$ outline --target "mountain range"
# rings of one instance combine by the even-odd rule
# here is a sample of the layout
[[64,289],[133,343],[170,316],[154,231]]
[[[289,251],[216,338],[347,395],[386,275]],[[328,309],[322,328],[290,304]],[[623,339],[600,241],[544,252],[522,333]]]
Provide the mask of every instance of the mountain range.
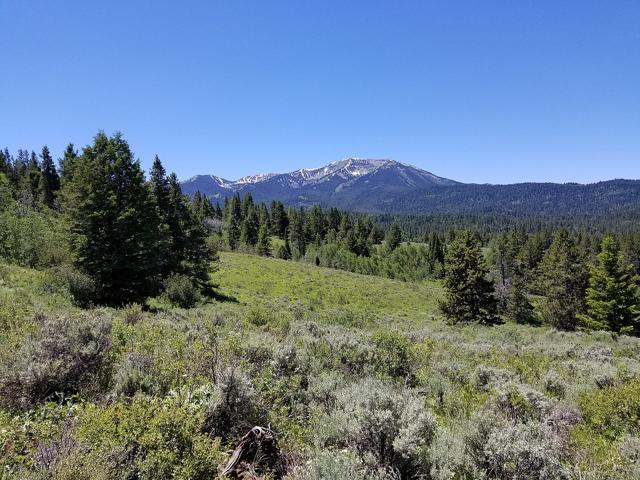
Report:
[[183,182],[182,187],[185,194],[194,195],[197,191],[213,200],[222,200],[237,192],[241,195],[250,192],[256,202],[282,200],[286,205],[305,206],[317,204],[355,211],[383,213],[491,213],[525,215],[606,215],[616,212],[640,209],[640,180],[612,180],[590,184],[524,183],[508,185],[464,184],[394,160],[380,159],[347,158],[319,168],[301,169],[282,174],[270,173],[246,176],[233,181],[213,175],[197,175]]

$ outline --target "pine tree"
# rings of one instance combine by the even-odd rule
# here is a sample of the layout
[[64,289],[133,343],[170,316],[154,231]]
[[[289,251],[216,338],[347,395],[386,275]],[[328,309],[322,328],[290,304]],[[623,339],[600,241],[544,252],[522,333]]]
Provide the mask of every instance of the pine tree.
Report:
[[601,250],[598,256],[597,266],[591,270],[586,297],[587,312],[579,317],[582,323],[589,328],[608,330],[638,335],[640,331],[640,299],[638,285],[639,277],[634,274],[632,265],[628,264],[621,253],[619,246],[613,237],[607,236],[601,241]]
[[453,322],[468,322],[493,323],[497,322],[496,309],[496,302],[493,283],[487,279],[488,271],[482,253],[480,244],[470,231],[464,231],[452,243],[446,255],[444,283],[446,291],[446,299],[441,304],[441,309],[447,318]]
[[66,185],[65,206],[71,222],[72,244],[78,267],[94,279],[98,287],[97,303],[116,305],[142,301],[147,296],[155,293],[159,285],[159,273],[155,262],[156,248],[156,234],[159,221],[139,162],[135,161],[129,146],[118,132],[110,138],[100,131],[96,136],[92,145],[85,148],[82,156],[77,159],[72,180]]
[[42,173],[40,165],[35,152],[31,152],[31,156],[28,164],[27,173],[27,180],[28,190],[31,196],[34,201],[40,197],[41,189],[41,179]]
[[263,256],[271,256],[271,246],[270,239],[266,223],[260,226],[257,240],[256,249],[257,254]]
[[291,208],[288,216],[290,221],[289,234],[289,240],[291,247],[291,253],[294,258],[304,257],[306,250],[305,225],[304,221],[305,215],[304,210],[302,207],[298,210]]
[[561,229],[556,235],[551,245],[545,255],[540,266],[539,292],[546,297],[542,309],[544,320],[557,328],[567,330],[574,330],[577,324],[577,315],[584,311],[584,296],[588,280],[588,272],[586,263],[574,240],[566,229]]
[[283,205],[281,201],[273,201],[271,205],[271,214],[272,234],[279,237],[279,238],[284,239],[286,236],[285,232],[289,224],[289,220],[286,212]]
[[400,228],[397,223],[393,223],[390,227],[385,236],[384,247],[387,252],[392,252],[401,244],[402,240],[402,233]]
[[240,231],[242,220],[242,211],[240,197],[236,192],[229,203],[227,220],[228,224],[228,244],[230,249],[234,250],[237,248],[240,237]]
[[525,275],[520,269],[516,269],[511,276],[506,306],[506,313],[508,318],[517,323],[524,324],[529,324],[534,322],[535,318],[533,313],[534,309],[529,300],[527,294],[527,284]]
[[258,231],[260,227],[258,216],[255,208],[252,204],[248,210],[241,227],[240,242],[246,245],[251,246],[255,246],[258,240]]
[[78,153],[75,149],[73,144],[71,142],[66,148],[62,159],[60,159],[60,172],[61,184],[70,181],[73,175],[73,171],[78,157]]
[[292,257],[290,245],[289,240],[289,233],[287,228],[284,234],[284,245],[279,246],[277,253],[277,258],[285,260],[290,260]]
[[43,146],[41,154],[41,197],[44,204],[50,208],[54,208],[54,203],[55,197],[60,187],[60,179],[54,163],[47,146]]
[[5,148],[5,150],[0,151],[0,174],[4,174],[8,176],[10,171],[10,169],[12,162],[8,149]]
[[209,288],[209,273],[211,269],[211,263],[215,258],[215,254],[208,246],[206,242],[207,234],[202,221],[190,207],[188,197],[183,195],[177,176],[173,173],[168,177],[172,210],[174,216],[170,223],[171,238],[178,264],[175,271],[189,277],[199,288],[204,289]]

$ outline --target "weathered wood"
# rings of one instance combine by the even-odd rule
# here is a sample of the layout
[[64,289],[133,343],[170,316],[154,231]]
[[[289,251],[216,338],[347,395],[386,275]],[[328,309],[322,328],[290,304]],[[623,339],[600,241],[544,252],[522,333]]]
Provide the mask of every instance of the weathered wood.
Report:
[[256,426],[246,433],[238,443],[230,459],[220,475],[236,479],[245,478],[257,478],[253,472],[263,470],[267,470],[275,474],[275,478],[282,478],[283,472],[283,465],[281,452],[277,445],[276,435],[271,430]]

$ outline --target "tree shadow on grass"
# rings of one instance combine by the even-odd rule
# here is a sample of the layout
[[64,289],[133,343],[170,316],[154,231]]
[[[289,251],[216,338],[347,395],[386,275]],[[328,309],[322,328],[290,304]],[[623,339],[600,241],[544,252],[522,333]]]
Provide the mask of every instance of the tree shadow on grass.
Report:
[[209,285],[204,289],[202,293],[205,298],[219,302],[224,302],[239,303],[236,297],[229,295],[227,295],[217,290],[219,287],[218,283],[214,285]]

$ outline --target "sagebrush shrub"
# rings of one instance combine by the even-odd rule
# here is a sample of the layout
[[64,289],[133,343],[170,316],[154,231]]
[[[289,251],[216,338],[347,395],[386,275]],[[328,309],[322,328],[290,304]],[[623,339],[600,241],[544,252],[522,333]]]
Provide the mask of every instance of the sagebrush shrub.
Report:
[[221,393],[219,402],[211,406],[207,412],[203,430],[214,436],[218,436],[225,440],[239,438],[257,423],[256,402],[254,389],[249,379],[241,372],[234,368],[228,368],[220,375],[217,386]]
[[566,453],[561,442],[553,435],[548,435],[541,423],[535,421],[526,423],[521,423],[485,412],[475,418],[475,425],[465,439],[466,449],[477,469],[486,471],[488,478],[496,480],[537,480],[568,479],[569,475],[562,463],[562,458]]
[[48,277],[49,287],[54,290],[67,292],[71,297],[74,304],[80,307],[89,307],[95,299],[97,291],[97,286],[95,282],[91,277],[80,271],[68,265],[61,265],[51,269]]
[[443,428],[438,430],[429,452],[430,476],[431,480],[450,480],[471,478],[476,479],[485,478],[482,472],[474,464],[467,451],[464,432],[470,426],[465,423],[461,428],[452,429],[450,428]]
[[401,477],[391,470],[383,469],[368,469],[364,463],[353,452],[328,450],[314,452],[311,457],[304,466],[296,468],[285,477],[286,480],[326,480],[330,479],[365,480],[396,480]]
[[411,381],[412,373],[412,358],[411,345],[409,341],[405,336],[393,331],[380,330],[373,335],[372,340],[374,345],[373,360],[376,371],[382,375]]
[[174,274],[167,278],[163,283],[164,289],[164,296],[171,304],[183,308],[191,308],[197,305],[201,299],[201,294],[199,289],[191,279],[187,275]]
[[128,353],[123,358],[120,363],[116,366],[113,381],[113,391],[116,395],[133,396],[138,392],[149,393],[155,393],[158,389],[157,383],[155,379],[153,361],[148,355],[136,353]]
[[339,445],[344,443],[360,452],[363,456],[372,458],[377,466],[395,468],[406,476],[427,472],[427,451],[436,431],[436,422],[431,412],[426,409],[422,399],[410,390],[399,391],[380,381],[368,378],[345,388],[337,394],[336,409],[329,417],[335,417],[334,425],[337,429],[333,438],[327,438],[328,442]]
[[9,408],[30,408],[57,395],[64,396],[96,388],[105,382],[108,372],[108,352],[110,345],[110,322],[98,315],[88,315],[76,318],[67,316],[46,318],[37,337],[25,343],[15,355],[0,367],[0,401]]
[[552,396],[559,398],[563,398],[565,396],[566,388],[566,384],[558,374],[554,371],[549,371],[545,376],[544,381],[544,388],[546,392]]

